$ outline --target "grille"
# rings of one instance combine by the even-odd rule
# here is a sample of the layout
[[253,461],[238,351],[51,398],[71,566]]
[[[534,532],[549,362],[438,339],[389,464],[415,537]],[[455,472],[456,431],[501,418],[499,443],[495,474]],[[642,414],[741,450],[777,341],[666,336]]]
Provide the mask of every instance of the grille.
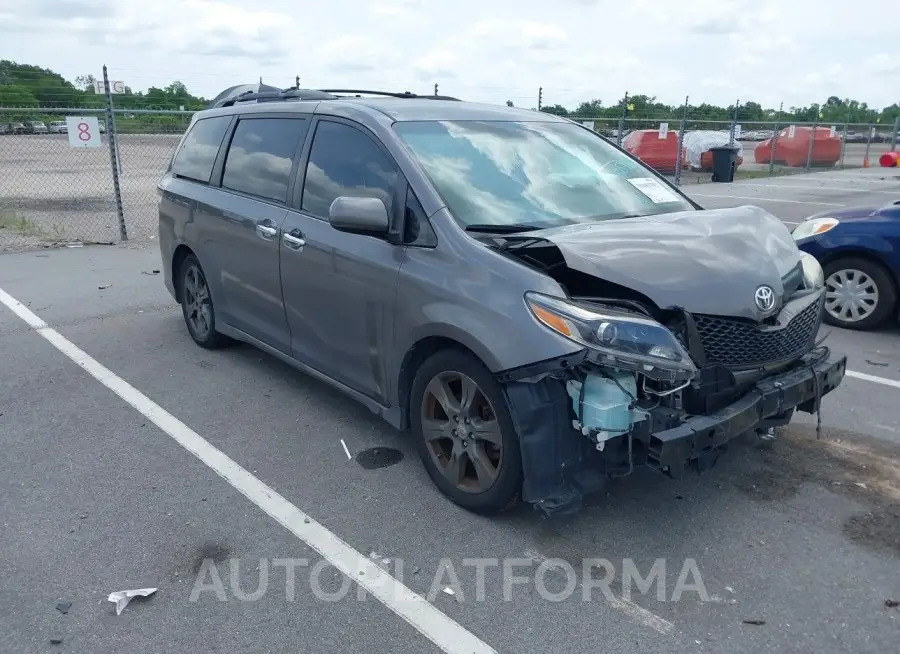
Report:
[[789,359],[805,353],[810,347],[820,324],[824,295],[795,315],[787,324],[776,326],[767,326],[736,319],[705,315],[694,315],[708,361],[722,365],[734,367],[761,365]]

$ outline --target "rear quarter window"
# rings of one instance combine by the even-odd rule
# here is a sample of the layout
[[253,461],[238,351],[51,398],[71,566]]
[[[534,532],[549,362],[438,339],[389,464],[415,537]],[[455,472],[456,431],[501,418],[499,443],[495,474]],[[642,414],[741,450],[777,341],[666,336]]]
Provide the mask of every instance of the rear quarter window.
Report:
[[209,183],[213,167],[221,145],[231,120],[231,116],[219,116],[197,120],[190,129],[181,147],[174,157],[172,168],[172,173],[181,177],[204,183]]

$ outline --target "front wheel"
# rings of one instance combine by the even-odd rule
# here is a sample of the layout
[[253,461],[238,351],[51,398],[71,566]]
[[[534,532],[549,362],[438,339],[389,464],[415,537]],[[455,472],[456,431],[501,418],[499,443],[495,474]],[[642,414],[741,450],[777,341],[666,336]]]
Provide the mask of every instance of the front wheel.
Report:
[[215,326],[215,311],[209,286],[202,268],[196,256],[192,254],[186,257],[180,266],[179,275],[181,302],[185,323],[192,338],[196,344],[206,349],[218,349],[231,343],[231,339],[216,331]]
[[515,504],[521,492],[522,480],[522,464],[518,440],[502,389],[486,367],[469,353],[455,350],[444,350],[433,355],[422,364],[413,382],[410,400],[411,426],[422,461],[432,481],[451,501],[472,512],[489,515],[497,513]]
[[878,327],[889,317],[893,315],[896,305],[896,291],[890,275],[879,265],[866,259],[856,258],[844,258],[829,262],[824,268],[826,300],[824,320],[829,324],[844,328],[858,330],[869,330]]

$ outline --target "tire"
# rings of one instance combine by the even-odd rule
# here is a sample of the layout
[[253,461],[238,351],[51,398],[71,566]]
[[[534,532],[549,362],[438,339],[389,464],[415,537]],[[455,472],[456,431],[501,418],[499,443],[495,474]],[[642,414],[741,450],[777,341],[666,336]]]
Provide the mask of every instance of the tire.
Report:
[[234,341],[215,330],[215,312],[212,297],[203,271],[198,260],[194,254],[188,254],[179,267],[178,280],[183,316],[189,333],[196,344],[205,349],[219,349],[229,345]]
[[[894,282],[888,272],[880,265],[864,258],[846,257],[829,262],[824,268],[826,284],[826,306],[824,320],[827,324],[853,330],[864,331],[876,328],[895,315],[897,302],[897,293]],[[869,298],[856,305],[865,307],[865,311],[854,317],[847,302],[847,295],[842,300],[839,287],[848,283],[861,283]]]
[[[455,504],[477,514],[494,515],[515,505],[520,497],[523,477],[519,442],[502,389],[491,373],[477,358],[461,350],[450,349],[437,352],[422,364],[413,381],[410,396],[410,425],[421,459],[433,483]],[[473,383],[478,391],[469,393],[470,411],[461,410],[450,416],[431,390],[441,387],[441,379],[447,384],[443,388],[453,393],[454,408],[459,409],[463,381],[471,391]],[[460,483],[451,482],[451,459],[458,462],[463,475],[454,477]],[[426,435],[442,434],[436,440],[426,440]],[[450,432],[455,429],[463,429],[456,436]],[[430,428],[426,429],[426,419],[430,419]],[[479,420],[483,436],[478,435]]]

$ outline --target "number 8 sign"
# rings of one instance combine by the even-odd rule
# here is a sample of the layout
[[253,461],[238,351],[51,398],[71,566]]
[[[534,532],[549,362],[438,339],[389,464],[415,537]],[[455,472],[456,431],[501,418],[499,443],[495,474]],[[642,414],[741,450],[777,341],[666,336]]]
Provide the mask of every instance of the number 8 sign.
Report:
[[67,116],[66,119],[68,138],[70,146],[76,148],[97,147],[101,147],[101,142],[98,119],[92,116],[88,117]]

